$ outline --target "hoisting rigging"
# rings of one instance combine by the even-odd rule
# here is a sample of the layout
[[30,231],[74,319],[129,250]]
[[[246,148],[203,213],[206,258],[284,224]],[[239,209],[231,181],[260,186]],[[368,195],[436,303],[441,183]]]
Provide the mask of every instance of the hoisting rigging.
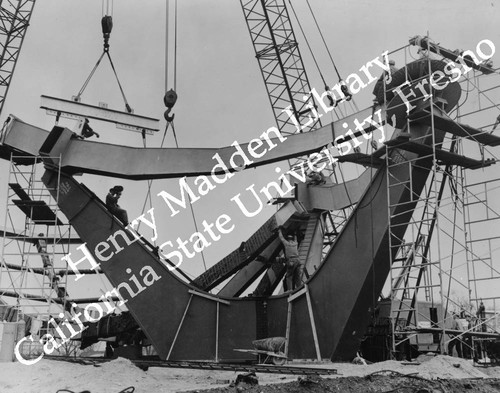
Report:
[[104,56],[106,56],[108,59],[122,96],[123,100],[124,100],[125,108],[128,113],[133,113],[133,110],[129,104],[126,97],[125,93],[118,76],[115,66],[111,57],[110,50],[110,46],[109,42],[113,26],[113,20],[111,15],[108,15],[109,11],[109,1],[111,0],[106,0],[108,4],[106,14],[103,15],[101,21],[101,25],[103,36],[103,51],[97,61],[90,73],[77,94],[74,98],[74,101],[80,102],[82,95],[93,76],[95,72],[99,66]]

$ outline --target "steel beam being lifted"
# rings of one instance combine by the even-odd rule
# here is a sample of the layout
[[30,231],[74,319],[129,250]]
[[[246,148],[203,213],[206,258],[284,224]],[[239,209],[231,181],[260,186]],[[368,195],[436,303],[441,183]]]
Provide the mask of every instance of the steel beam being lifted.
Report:
[[117,128],[140,132],[144,131],[149,134],[159,131],[159,120],[152,118],[114,110],[73,101],[42,95],[41,98],[41,108],[46,110],[48,114],[78,119],[90,118],[107,122],[115,123]]

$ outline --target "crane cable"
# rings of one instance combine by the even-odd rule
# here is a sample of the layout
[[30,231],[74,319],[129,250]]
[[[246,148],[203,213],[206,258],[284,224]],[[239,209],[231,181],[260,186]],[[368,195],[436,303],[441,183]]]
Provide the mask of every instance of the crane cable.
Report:
[[343,80],[338,69],[334,61],[330,51],[327,45],[323,35],[316,18],[314,13],[309,2],[309,0],[306,0],[306,2],[310,11],[314,21],[322,40],[324,44],[331,61],[333,65],[339,80]]
[[[106,12],[103,16],[101,20],[101,24],[103,35],[104,43],[103,47],[103,51],[97,61],[75,98],[75,101],[79,101],[81,96],[85,90],[100,64],[104,56],[106,55],[110,63],[113,72],[117,81],[122,97],[124,101],[126,110],[128,113],[132,113],[133,111],[129,104],[117,73],[116,68],[112,60],[109,50],[109,40],[113,25],[111,13],[109,4],[109,0],[107,0],[107,7]],[[104,3],[103,8],[104,10]]]
[[[346,101],[348,101],[355,107],[356,111],[360,111],[357,105],[352,98],[352,96],[339,71],[324,38],[323,34],[308,0],[307,0],[307,4],[319,33],[329,56],[336,73],[339,80],[340,86],[343,93],[345,97]],[[317,69],[325,86],[325,90],[327,93],[330,89],[321,71],[315,56],[310,45],[306,35],[291,1],[289,0],[290,7],[297,21],[298,25],[305,40],[307,46],[315,63]],[[331,106],[336,107],[339,101],[335,102],[331,96],[332,95],[327,95]],[[341,113],[342,117],[344,115]]]
[[[315,15],[310,4],[309,0],[306,0],[309,9],[314,21],[327,52],[334,68],[337,75],[339,79],[339,81],[343,81],[343,80],[332,56],[321,29],[318,23]],[[357,105],[353,99],[352,99],[350,100],[349,100],[354,106],[357,112],[359,109]]]
[[[165,46],[165,91],[168,91],[169,67],[169,48],[168,44],[169,40],[169,14],[170,2],[167,0],[166,5],[166,18],[165,41],[166,45]],[[174,43],[173,66],[173,90],[176,91],[177,69],[177,13],[177,0],[175,0],[174,7]]]
[[325,91],[329,94],[326,96],[329,101],[329,105],[339,111],[342,117],[344,117],[341,108],[337,106],[337,103],[329,92],[330,89],[323,75],[319,65],[312,49],[310,45],[304,30],[296,12],[291,1],[289,0],[290,7],[294,15],[300,30],[315,64],[318,72],[319,73],[324,85]]
[[325,86],[327,88],[327,84],[313,51],[310,45],[306,35],[303,29],[297,14],[295,10],[291,1],[292,0],[288,0],[292,11],[297,21],[300,30],[305,40],[307,46],[315,64],[318,72]]
[[[174,115],[170,116],[169,114],[177,99],[177,94],[175,93],[177,84],[177,39],[178,13],[177,0],[174,1],[174,42],[173,65],[173,90],[168,90],[169,74],[168,70],[169,60],[168,40],[169,36],[169,15],[170,1],[166,0],[166,33],[165,40],[166,38],[165,57],[165,95],[164,102],[168,109],[167,110],[164,115],[167,122],[165,130],[165,136],[169,126],[171,126],[176,148],[179,148],[179,144],[176,133],[174,123]],[[189,204],[195,230],[195,231],[199,233],[197,222],[190,195],[188,195]],[[199,251],[201,256],[205,271],[207,271],[207,266],[203,251]]]
[[[114,0],[106,0],[102,0],[102,15],[113,15],[114,4]],[[105,5],[104,5],[106,2],[106,8]],[[111,3],[111,8],[110,6]]]
[[[168,84],[169,76],[168,72],[169,58],[168,44],[169,32],[169,1],[167,0],[166,5],[166,12],[165,45],[165,93],[168,89]],[[148,200],[152,208],[151,192],[152,180],[148,180],[148,189],[144,203],[142,209],[143,214]],[[173,115],[169,121],[167,118],[167,123],[165,128],[160,146],[160,148],[164,148],[163,147],[169,127],[172,125]],[[176,50],[174,53],[174,85],[175,87],[176,73]],[[177,19],[175,15],[175,19],[174,34],[176,41],[177,32]],[[143,147],[146,148],[146,136],[144,131],[142,134],[143,143]],[[177,138],[174,129],[174,137],[177,147],[178,145]],[[177,13],[177,1],[175,4],[175,14]],[[138,230],[140,226],[140,222],[138,228]]]

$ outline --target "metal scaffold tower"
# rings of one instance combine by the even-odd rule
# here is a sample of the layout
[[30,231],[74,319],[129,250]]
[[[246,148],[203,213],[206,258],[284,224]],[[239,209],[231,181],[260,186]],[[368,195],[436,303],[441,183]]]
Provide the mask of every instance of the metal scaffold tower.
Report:
[[36,0],[2,0],[0,3],[0,43],[1,47],[0,60],[0,114],[1,114],[21,49]]
[[10,163],[4,226],[2,241],[2,255],[0,275],[0,295],[4,302],[23,313],[43,317],[55,315],[69,307],[66,290],[68,278],[68,264],[60,259],[68,253],[70,244],[80,241],[71,237],[71,228],[59,211],[57,204],[39,178],[37,165],[39,157],[26,157],[12,156]]
[[[40,178],[44,170],[38,165],[41,161],[40,157],[19,156],[11,155],[8,180],[6,185],[7,196],[1,243],[0,278],[0,317],[4,322],[18,322],[18,339],[28,334],[32,335],[33,341],[24,342],[19,349],[25,358],[40,353],[42,344],[40,338],[49,333],[58,339],[63,338],[54,332],[55,325],[64,317],[71,315],[73,301],[80,303],[80,299],[70,298],[67,290],[69,281],[74,277],[66,262],[60,259],[69,253],[71,245],[81,244],[81,239],[72,236],[71,227],[57,205],[57,200],[51,197],[50,190],[45,187]],[[63,345],[59,353],[68,353],[73,344]],[[56,186],[59,188],[59,178]]]
[[[387,144],[386,165],[389,225],[389,241],[391,273],[386,288],[390,294],[385,301],[391,311],[387,315],[391,333],[390,353],[394,356],[411,358],[413,350],[446,353],[453,349],[453,340],[461,340],[464,358],[487,359],[486,347],[474,343],[498,337],[499,332],[497,323],[499,294],[497,290],[500,268],[494,255],[500,243],[498,196],[500,183],[494,167],[488,167],[498,160],[493,147],[499,144],[494,131],[499,120],[489,123],[486,119],[497,119],[499,107],[490,104],[499,100],[484,93],[493,91],[498,95],[496,75],[488,64],[480,64],[467,75],[463,73],[454,94],[461,93],[461,99],[454,106],[449,106],[450,98],[436,89],[427,89],[406,102],[401,101],[398,108],[390,108],[388,115],[403,110],[409,105],[416,106],[407,115],[405,124],[398,124],[395,137]],[[400,82],[409,81],[414,87],[426,79],[429,86],[432,73],[456,59],[448,57],[446,51],[436,51],[433,44],[426,38],[412,43],[420,46],[420,59],[406,66]],[[391,189],[403,183],[412,200],[402,205],[392,198]],[[423,189],[415,189],[412,176],[418,176],[418,171],[428,171],[428,177]],[[409,45],[393,56],[414,57]],[[395,96],[393,87],[388,85],[384,94],[390,99]],[[479,80],[487,80],[487,87],[479,89]],[[404,221],[410,222],[406,231],[399,230]],[[460,328],[456,331],[453,314],[458,318]],[[401,172],[412,174],[409,178],[401,179]],[[414,63],[421,70],[416,73]],[[490,102],[488,106],[480,105],[486,101]]]

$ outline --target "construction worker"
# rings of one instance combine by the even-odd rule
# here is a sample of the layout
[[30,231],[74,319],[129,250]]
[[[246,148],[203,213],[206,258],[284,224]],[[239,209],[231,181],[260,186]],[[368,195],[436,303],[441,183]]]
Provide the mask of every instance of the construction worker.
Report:
[[98,139],[101,136],[91,128],[89,122],[89,118],[84,118],[86,119],[81,120],[78,125],[78,129],[82,132],[79,135],[75,133],[74,137],[84,140],[83,139],[89,138],[95,135]]
[[128,225],[128,215],[126,210],[120,208],[117,202],[121,195],[123,191],[123,187],[119,185],[110,189],[106,197],[106,205],[109,211],[119,219],[124,225]]
[[[463,342],[462,352],[465,359],[471,359],[472,357],[472,351],[473,347],[472,336],[468,335],[464,337]],[[466,314],[465,320],[466,318],[467,326],[467,331],[472,331],[473,329],[473,325],[471,316],[467,315]]]
[[307,183],[307,186],[314,185],[322,185],[326,183],[325,177],[321,171],[320,172],[312,171],[312,172],[307,175],[307,176],[309,179]]
[[285,239],[283,235],[281,226],[278,230],[279,237],[284,247],[285,254],[286,276],[286,282],[287,290],[292,290],[297,288],[302,285],[302,279],[303,267],[300,260],[298,250],[298,244],[295,238],[292,234],[288,234]]
[[[457,350],[458,357],[462,358],[462,341],[461,336],[453,334],[451,337],[452,338],[448,345],[448,354],[449,356],[453,356],[453,348],[456,347],[456,352]],[[454,313],[453,318],[452,330],[461,331],[463,330],[462,326],[459,320],[458,319],[458,315]]]
[[84,121],[82,128],[81,135],[84,138],[89,138],[95,135],[98,138],[101,136],[90,127],[88,118],[85,118]]
[[[392,81],[392,75],[399,69],[395,65],[395,61],[391,59],[389,62],[389,72],[385,71],[382,74],[379,79],[376,83],[372,94],[375,95],[375,105],[382,104],[385,100],[385,96],[383,101],[381,103],[376,97],[383,97],[384,91],[384,84],[389,85]],[[389,101],[393,97],[394,93],[390,92],[385,92],[388,96],[386,100]]]
[[480,328],[482,332],[486,332],[487,331],[485,322],[486,320],[486,316],[485,307],[483,301],[481,300],[480,304],[477,311],[476,315],[478,319],[480,324],[481,324],[481,328]]

